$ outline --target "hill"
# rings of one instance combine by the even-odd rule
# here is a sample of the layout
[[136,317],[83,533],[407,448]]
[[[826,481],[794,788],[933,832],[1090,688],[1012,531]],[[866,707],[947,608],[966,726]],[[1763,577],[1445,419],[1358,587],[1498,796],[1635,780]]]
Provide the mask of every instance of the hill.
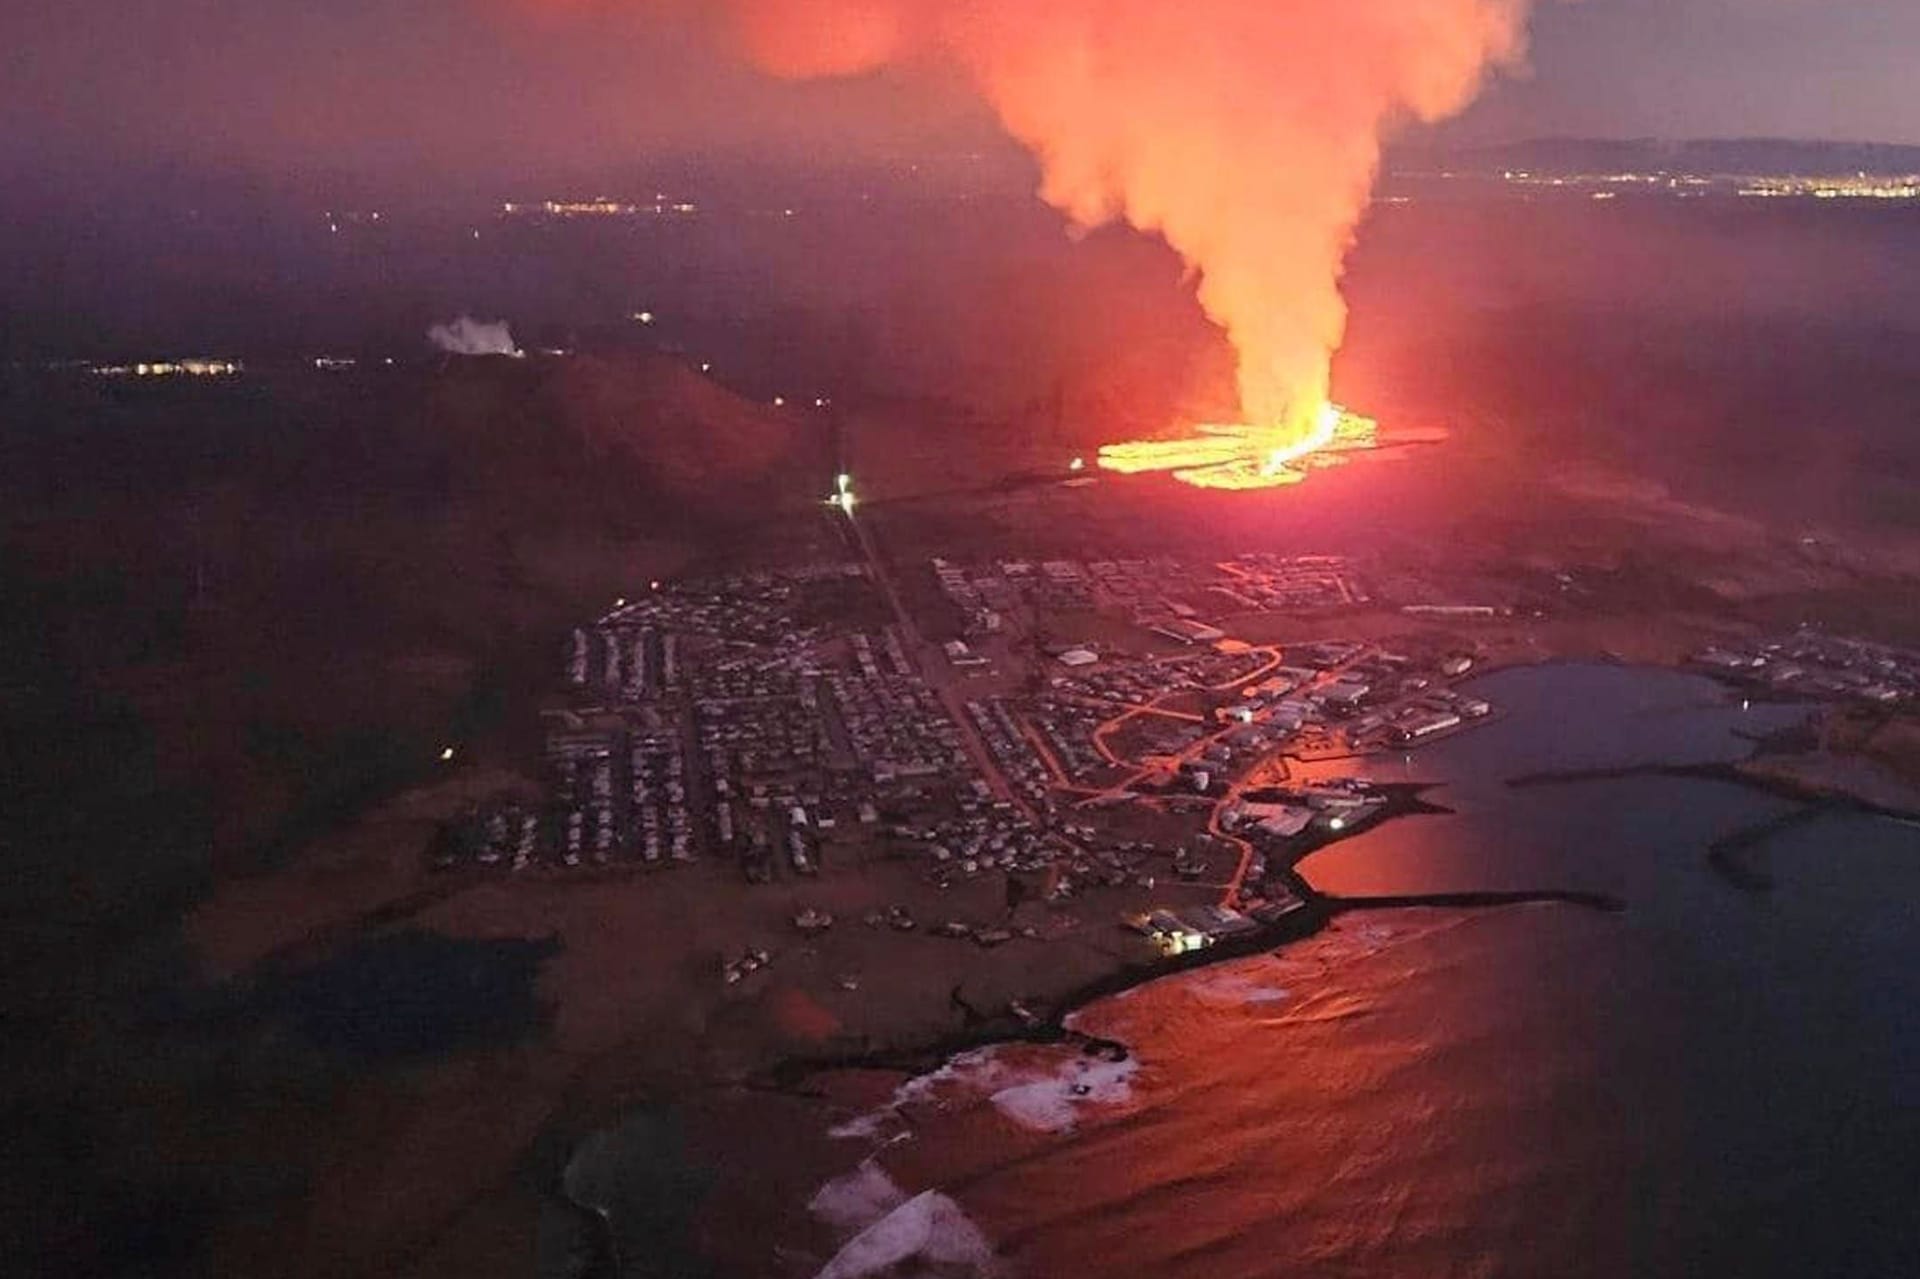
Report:
[[[181,919],[214,888],[261,875],[409,788],[438,779],[442,746],[457,744],[463,777],[492,778],[538,768],[537,707],[565,629],[638,586],[748,539],[808,553],[807,533],[826,529],[801,482],[825,433],[816,421],[747,402],[663,356],[585,360],[471,360],[334,373],[303,366],[251,368],[238,379],[123,379],[14,373],[0,381],[0,501],[10,514],[0,541],[0,732],[0,845],[8,880],[0,1007],[12,1031],[0,1060],[10,1091],[8,1149],[24,1174],[0,1201],[0,1234],[37,1243],[13,1250],[28,1271],[77,1275],[193,1272],[205,1264],[206,1227],[239,1205],[298,1196],[311,1161],[285,1125],[331,1133],[330,1092],[352,1078],[350,1064],[286,1045],[192,971]],[[425,823],[396,826],[395,864],[410,866]],[[268,1122],[233,1121],[235,1087]],[[300,927],[267,917],[260,926],[295,941]]]
[[1392,167],[1400,172],[1426,170],[1440,162],[1457,171],[1493,173],[1509,169],[1557,173],[1675,172],[1698,175],[1771,176],[1827,176],[1856,173],[1906,175],[1920,172],[1920,147],[1878,143],[1755,138],[1743,139],[1674,139],[1538,138],[1490,146],[1462,148],[1410,148],[1395,155]]

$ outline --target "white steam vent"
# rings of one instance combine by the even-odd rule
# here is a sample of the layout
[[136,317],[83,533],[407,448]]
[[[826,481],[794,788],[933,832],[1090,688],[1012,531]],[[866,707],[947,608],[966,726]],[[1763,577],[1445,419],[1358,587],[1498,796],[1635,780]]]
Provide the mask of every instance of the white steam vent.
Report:
[[518,357],[524,353],[516,346],[507,321],[482,321],[463,314],[449,323],[434,324],[428,331],[427,337],[438,350],[450,354],[473,356],[492,355]]

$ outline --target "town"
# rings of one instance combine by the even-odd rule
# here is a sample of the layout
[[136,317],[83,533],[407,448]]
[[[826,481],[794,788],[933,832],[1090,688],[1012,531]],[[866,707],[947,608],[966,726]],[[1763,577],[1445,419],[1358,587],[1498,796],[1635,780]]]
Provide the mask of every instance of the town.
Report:
[[[1471,644],[1391,644],[1337,637],[1337,614],[1373,602],[1367,578],[1341,558],[1250,554],[1204,566],[1168,560],[926,563],[912,616],[872,563],[834,562],[651,585],[564,637],[544,748],[550,785],[542,801],[509,795],[478,805],[435,846],[437,868],[542,875],[644,872],[704,862],[736,868],[738,885],[795,884],[902,858],[934,889],[987,878],[1008,883],[1006,919],[921,921],[905,903],[867,913],[865,924],[995,945],[1079,923],[1065,913],[1015,923],[1013,905],[1034,900],[1057,912],[1087,894],[1164,954],[1178,954],[1283,918],[1303,905],[1289,868],[1308,850],[1357,832],[1393,809],[1395,793],[1359,778],[1298,782],[1287,765],[1410,749],[1492,718],[1494,707],[1455,686],[1477,669]],[[1326,615],[1333,638],[1283,645],[1234,635],[1270,615]],[[832,915],[809,907],[792,920],[803,935],[833,927]],[[751,946],[725,970],[736,981],[770,961]]]
[[[1510,605],[1435,603],[1432,589],[1334,557],[1249,553],[1205,564],[1172,559],[927,561],[898,584],[877,556],[651,584],[565,636],[546,722],[547,794],[480,802],[435,845],[435,868],[544,876],[641,873],[699,864],[727,868],[737,892],[902,864],[936,892],[971,882],[1006,884],[1004,913],[967,921],[899,901],[862,913],[864,926],[993,945],[1080,928],[1070,902],[1134,931],[1161,955],[1179,955],[1283,921],[1312,895],[1292,869],[1307,854],[1417,806],[1416,787],[1366,778],[1369,759],[1411,763],[1411,751],[1498,718],[1498,708],[1465,685],[1487,666],[1482,644],[1446,624],[1510,612]],[[1883,706],[1920,694],[1920,657],[1804,630],[1783,638],[1704,648],[1690,664],[1756,693]],[[1408,631],[1391,639],[1342,636],[1341,619],[1363,609],[1406,616]],[[725,979],[739,982],[772,960],[757,944],[724,963]],[[803,937],[835,927],[832,913],[806,904],[791,916]],[[1280,643],[1262,637],[1276,618],[1323,634]]]

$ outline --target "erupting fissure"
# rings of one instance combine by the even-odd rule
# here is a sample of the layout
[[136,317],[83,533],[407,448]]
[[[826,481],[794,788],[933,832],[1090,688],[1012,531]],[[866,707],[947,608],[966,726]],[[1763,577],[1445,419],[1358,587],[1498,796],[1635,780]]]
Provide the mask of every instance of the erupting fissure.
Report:
[[1104,446],[1098,456],[1101,468],[1119,473],[1168,472],[1176,479],[1203,488],[1242,490],[1276,487],[1300,482],[1311,469],[1340,463],[1342,453],[1374,447],[1377,422],[1330,403],[1322,404],[1306,437],[1292,439],[1245,425],[1205,424],[1194,427],[1195,435],[1180,438],[1137,441]]

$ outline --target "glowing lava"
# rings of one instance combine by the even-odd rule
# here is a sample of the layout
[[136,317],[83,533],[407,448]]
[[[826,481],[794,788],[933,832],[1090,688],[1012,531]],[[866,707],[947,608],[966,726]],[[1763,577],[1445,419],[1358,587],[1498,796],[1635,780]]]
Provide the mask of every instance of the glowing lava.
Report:
[[1136,441],[1104,446],[1098,455],[1101,468],[1119,473],[1170,472],[1175,479],[1198,487],[1231,490],[1261,489],[1299,483],[1310,470],[1341,463],[1341,453],[1375,447],[1377,422],[1327,402],[1315,415],[1312,429],[1302,438],[1288,439],[1286,433],[1242,424],[1201,424],[1193,436],[1173,439]]

